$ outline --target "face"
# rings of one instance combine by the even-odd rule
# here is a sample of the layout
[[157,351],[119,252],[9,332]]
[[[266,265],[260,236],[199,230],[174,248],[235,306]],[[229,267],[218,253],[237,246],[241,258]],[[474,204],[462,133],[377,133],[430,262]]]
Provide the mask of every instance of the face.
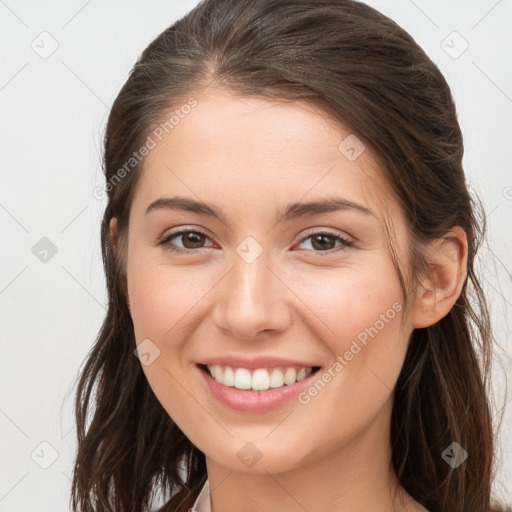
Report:
[[382,219],[384,210],[394,226],[399,251],[405,251],[407,236],[404,217],[384,180],[368,145],[365,150],[348,129],[307,103],[287,103],[237,96],[220,88],[193,95],[198,102],[149,153],[131,205],[126,260],[129,304],[144,372],[158,400],[187,437],[212,461],[232,470],[257,473],[289,471],[319,460],[327,454],[339,453],[377,421],[388,425],[392,403],[392,390],[400,372],[412,327],[404,312],[403,295],[385,238]]

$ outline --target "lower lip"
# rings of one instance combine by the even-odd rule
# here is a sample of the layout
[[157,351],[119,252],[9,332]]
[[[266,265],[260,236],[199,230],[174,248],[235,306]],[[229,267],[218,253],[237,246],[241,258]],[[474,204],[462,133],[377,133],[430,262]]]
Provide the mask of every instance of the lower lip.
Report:
[[308,386],[313,378],[318,372],[314,372],[305,378],[290,385],[285,385],[279,388],[269,388],[268,390],[260,391],[240,390],[234,387],[225,386],[219,383],[214,379],[199,366],[197,368],[203,380],[210,391],[217,400],[226,406],[239,411],[258,413],[266,412],[279,407],[300,393],[304,388]]

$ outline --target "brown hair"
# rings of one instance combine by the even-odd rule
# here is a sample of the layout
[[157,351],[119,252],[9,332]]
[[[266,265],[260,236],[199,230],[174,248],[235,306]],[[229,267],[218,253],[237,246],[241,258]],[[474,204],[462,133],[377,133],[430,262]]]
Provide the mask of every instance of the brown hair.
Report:
[[[114,184],[112,180],[167,112],[194,91],[213,83],[239,93],[284,101],[314,101],[373,147],[385,176],[405,212],[412,241],[406,278],[396,266],[404,289],[427,268],[421,248],[422,243],[443,236],[452,226],[461,226],[468,236],[468,278],[452,310],[436,324],[412,333],[406,358],[396,385],[391,428],[392,460],[400,484],[419,502],[432,511],[467,512],[491,512],[491,492],[495,452],[489,399],[490,367],[493,344],[486,302],[473,266],[485,226],[468,191],[462,167],[463,143],[451,92],[443,76],[410,35],[391,20],[368,6],[351,0],[206,0],[159,35],[143,52],[114,103],[106,127],[104,159],[108,198],[101,228],[102,252],[108,292],[108,309],[104,323],[80,373],[76,397],[76,414],[78,446],[72,485],[73,511],[140,511],[148,508],[157,488],[172,496],[161,511],[185,512],[191,507],[207,477],[205,457],[173,422],[154,395],[135,356],[134,329],[125,299],[126,276],[122,257],[131,202],[144,163],[143,159]],[[465,462],[453,470],[440,455],[454,441],[470,452]],[[117,217],[121,244],[115,252],[109,240],[109,221]]]

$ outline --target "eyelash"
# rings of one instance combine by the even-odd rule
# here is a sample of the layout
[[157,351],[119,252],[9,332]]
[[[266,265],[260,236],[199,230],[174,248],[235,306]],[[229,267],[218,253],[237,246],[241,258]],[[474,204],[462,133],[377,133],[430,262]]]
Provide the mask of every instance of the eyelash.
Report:
[[[187,233],[192,233],[201,235],[209,239],[207,234],[198,230],[186,229],[171,233],[158,240],[158,246],[166,246],[165,249],[174,253],[184,254],[193,252],[205,248],[203,247],[192,249],[185,249],[179,248],[170,244],[171,240]],[[311,250],[315,253],[321,256],[325,256],[345,250],[350,247],[354,247],[355,243],[339,235],[332,233],[321,231],[310,234],[300,240],[299,244],[301,244],[308,239],[318,235],[325,235],[332,238],[337,242],[339,241],[342,244],[336,249],[331,249],[324,251],[319,251]],[[302,250],[311,251],[307,249]]]

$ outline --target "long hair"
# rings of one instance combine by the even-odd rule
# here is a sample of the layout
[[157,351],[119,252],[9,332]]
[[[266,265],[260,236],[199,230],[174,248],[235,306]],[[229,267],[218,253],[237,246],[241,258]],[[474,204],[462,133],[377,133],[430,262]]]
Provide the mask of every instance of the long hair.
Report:
[[[467,280],[454,306],[446,316],[430,327],[414,330],[395,389],[391,423],[392,462],[399,481],[406,491],[430,510],[454,512],[487,512],[500,510],[491,503],[495,451],[490,402],[490,369],[493,341],[485,298],[473,265],[485,228],[478,206],[468,190],[462,166],[463,141],[451,92],[442,74],[410,35],[394,22],[367,5],[349,0],[205,0],[158,36],[142,53],[117,97],[109,115],[104,142],[104,166],[107,203],[101,227],[102,254],[108,295],[108,311],[95,343],[80,370],[75,403],[78,445],[72,484],[73,511],[147,511],[158,489],[171,497],[160,511],[185,512],[191,507],[207,477],[204,454],[197,449],[171,419],[155,397],[134,354],[134,329],[126,302],[125,242],[131,201],[145,161],[131,159],[170,110],[186,103],[190,92],[214,83],[240,94],[284,101],[313,101],[372,146],[384,175],[404,211],[412,244],[406,266],[396,266],[403,285],[412,286],[427,264],[421,249],[423,243],[441,236],[456,224],[464,229],[468,242]],[[470,454],[457,469],[446,463],[441,454],[455,441]],[[110,218],[117,217],[120,242],[115,250],[109,240]]]

